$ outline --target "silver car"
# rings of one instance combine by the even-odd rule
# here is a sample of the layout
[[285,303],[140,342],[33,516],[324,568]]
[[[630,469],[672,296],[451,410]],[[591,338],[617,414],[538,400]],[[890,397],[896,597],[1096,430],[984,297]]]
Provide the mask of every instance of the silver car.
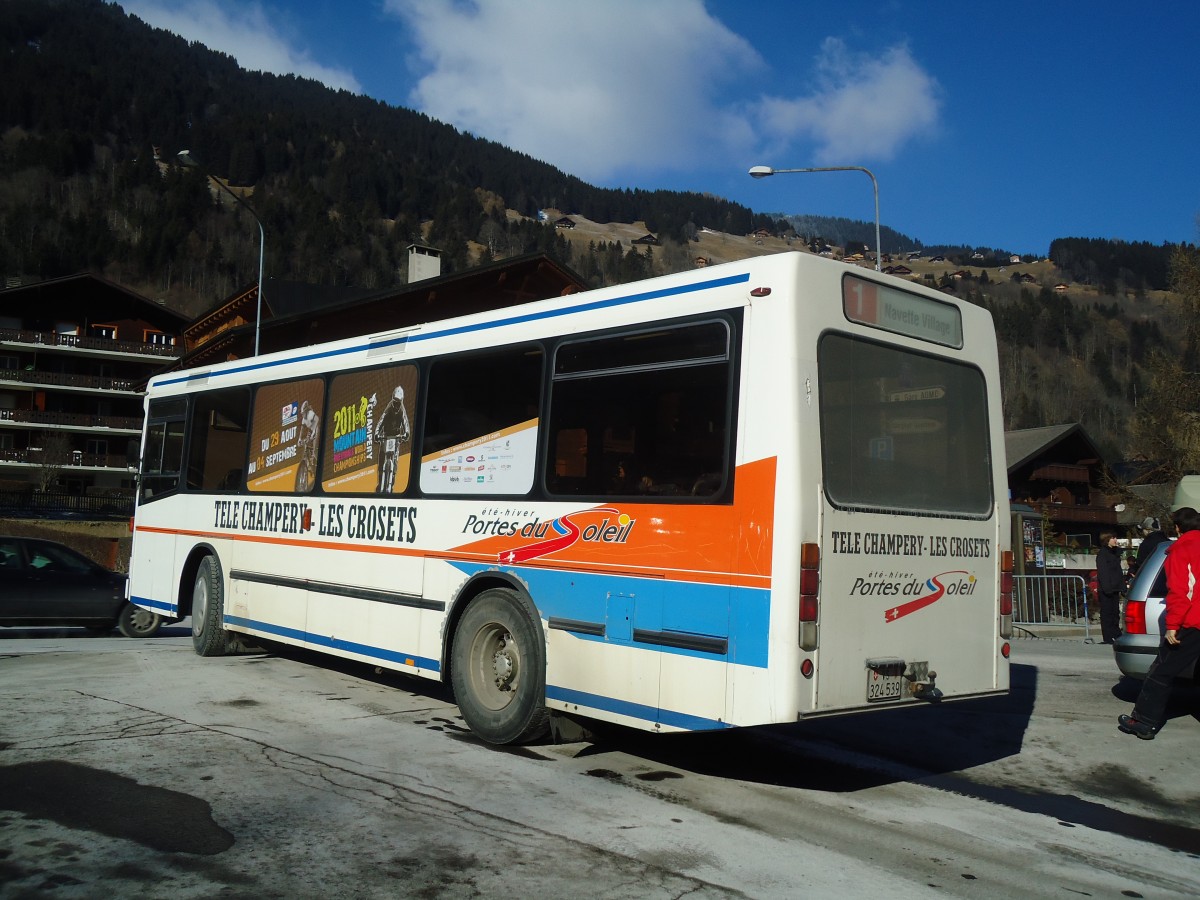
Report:
[[[1115,660],[1122,674],[1138,679],[1144,679],[1158,653],[1162,638],[1165,609],[1166,581],[1164,562],[1172,541],[1167,541],[1158,546],[1138,572],[1127,593],[1124,617],[1124,630],[1113,645]],[[1196,681],[1198,672],[1191,672],[1190,677]]]

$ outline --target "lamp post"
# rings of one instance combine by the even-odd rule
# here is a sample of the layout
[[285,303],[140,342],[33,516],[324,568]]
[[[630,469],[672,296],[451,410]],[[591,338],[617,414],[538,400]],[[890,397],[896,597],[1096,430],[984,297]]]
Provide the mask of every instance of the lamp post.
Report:
[[256,222],[260,232],[260,247],[257,292],[257,306],[255,324],[254,356],[259,355],[263,293],[264,264],[265,250],[265,232],[261,220],[250,205],[246,202],[221,181],[205,171],[200,165],[190,154],[189,150],[182,150],[176,156],[182,166],[193,168],[200,168],[206,176],[210,180],[232,197],[236,202],[249,212]]
[[874,193],[875,215],[876,256],[876,270],[881,272],[881,253],[878,185],[875,176],[869,169],[859,166],[846,166],[799,168],[777,169],[767,166],[754,166],[748,171],[751,177],[759,179],[778,174],[842,171],[860,171],[866,174],[872,181]]

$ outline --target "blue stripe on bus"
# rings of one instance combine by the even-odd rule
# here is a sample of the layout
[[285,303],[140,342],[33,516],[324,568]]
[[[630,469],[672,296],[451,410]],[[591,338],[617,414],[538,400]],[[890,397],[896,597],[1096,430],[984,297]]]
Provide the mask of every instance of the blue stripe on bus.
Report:
[[164,612],[173,616],[177,614],[177,605],[142,597],[130,596],[130,602],[139,606]]
[[717,720],[620,700],[609,697],[555,686],[547,685],[546,694],[548,699],[613,713],[650,722],[655,722],[686,730],[712,730],[730,728],[730,724]]
[[[527,588],[543,619],[554,618],[606,625],[606,634],[596,635],[573,631],[573,636],[581,640],[624,645],[653,652],[668,653],[761,668],[767,667],[770,608],[770,589],[672,581],[659,578],[640,578],[622,574],[607,575],[525,567],[505,571],[514,571]],[[685,636],[690,634],[728,639],[727,653],[720,654],[683,647],[635,642],[632,637],[633,629]],[[495,566],[457,562],[450,563],[468,576],[495,570]]]
[[349,347],[288,357],[284,359],[250,363],[216,372],[206,370],[154,381],[154,387],[164,386],[209,378],[221,377],[296,363],[356,353],[364,349],[375,349],[475,332],[625,305],[722,287],[749,281],[750,276],[748,272],[742,274],[580,304],[573,306],[557,307],[540,312],[511,316],[489,322],[478,323],[424,333],[404,334],[381,342],[359,344]]
[[312,633],[298,629],[289,628],[246,618],[226,615],[223,622],[294,640],[399,664],[407,668],[416,667],[441,672],[440,661],[409,654]]

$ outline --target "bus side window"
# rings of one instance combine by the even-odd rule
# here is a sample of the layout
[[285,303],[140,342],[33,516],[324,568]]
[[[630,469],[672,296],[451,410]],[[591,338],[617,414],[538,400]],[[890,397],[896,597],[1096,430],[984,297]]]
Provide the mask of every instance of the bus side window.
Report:
[[223,482],[230,470],[242,468],[246,457],[250,402],[250,391],[244,387],[203,393],[196,400],[192,416],[188,444],[187,475],[187,488],[193,490],[215,491],[223,488]]
[[666,497],[711,498],[719,494],[726,483],[732,373],[730,324],[724,320],[646,329],[642,328],[622,335],[567,342],[556,353],[549,421],[553,457],[547,464],[547,488],[550,493],[653,499]]
[[168,495],[178,488],[183,456],[186,409],[186,400],[181,398],[152,401],[148,413],[143,454],[140,461],[140,501],[145,502]]
[[537,444],[544,352],[539,345],[516,345],[481,353],[465,353],[438,359],[430,366],[422,431],[420,488],[424,493],[524,495],[532,489],[537,458]]

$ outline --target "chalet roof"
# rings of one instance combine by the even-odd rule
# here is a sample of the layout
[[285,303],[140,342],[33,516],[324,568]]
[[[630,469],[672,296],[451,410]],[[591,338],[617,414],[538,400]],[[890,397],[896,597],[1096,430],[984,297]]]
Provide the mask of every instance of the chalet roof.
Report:
[[278,281],[268,278],[264,300],[269,307],[274,318],[283,318],[346,303],[352,303],[378,293],[378,289],[370,289],[355,287],[315,285],[291,281]]
[[[268,278],[263,299],[263,321],[307,312],[337,304],[357,300],[376,292],[370,289],[354,287],[318,285]],[[190,336],[207,333],[211,328],[213,321],[228,318],[230,309],[257,304],[257,286],[254,281],[215,304],[190,321],[185,331]]]
[[[577,274],[541,253],[534,253],[378,291],[362,291],[359,295],[318,306],[307,305],[320,297],[320,290],[307,294],[300,290],[291,295],[294,311],[262,320],[260,332],[262,353],[382,331],[582,291],[586,286]],[[174,368],[189,368],[252,355],[255,326],[252,322],[222,332],[189,351]],[[264,301],[272,306],[272,282],[268,282]],[[287,294],[276,289],[275,297],[281,300]]]
[[18,309],[26,320],[37,321],[37,313],[45,315],[48,329],[52,329],[55,320],[73,318],[82,321],[110,321],[120,318],[147,322],[165,332],[180,333],[190,317],[94,273],[81,273],[0,290],[0,309]]
[[[1007,470],[1010,474],[1016,469],[1065,439],[1077,433],[1094,450],[1094,445],[1078,423],[1017,430],[1005,432],[1005,450]],[[1098,451],[1094,454],[1099,457]]]

